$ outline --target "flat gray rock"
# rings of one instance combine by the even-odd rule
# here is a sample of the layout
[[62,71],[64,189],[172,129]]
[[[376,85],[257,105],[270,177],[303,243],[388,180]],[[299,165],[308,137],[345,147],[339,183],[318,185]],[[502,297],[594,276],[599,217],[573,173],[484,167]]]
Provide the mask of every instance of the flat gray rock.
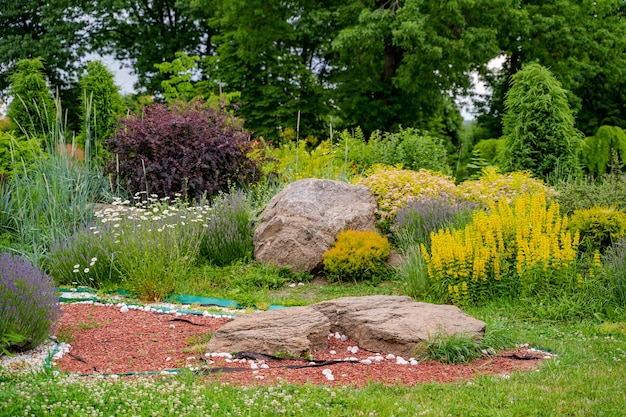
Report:
[[486,327],[485,323],[470,316],[456,306],[431,304],[413,301],[409,296],[378,296],[349,297],[326,301],[310,306],[325,315],[331,321],[331,332],[339,332],[358,342],[359,346],[369,351],[391,353],[405,357],[414,356],[416,345],[437,335],[464,335],[478,340],[482,338]]
[[480,340],[483,336],[487,324],[468,315],[457,307],[449,305],[438,305],[413,301],[410,297],[394,296],[365,296],[361,297],[348,297],[322,302],[306,307],[293,307],[241,316],[225,324],[213,336],[207,347],[210,352],[228,352],[251,351],[273,355],[287,352],[300,356],[317,349],[327,349],[329,333],[339,332],[354,340],[360,347],[373,352],[390,353],[407,358],[415,355],[417,345],[437,335],[462,335]]
[[301,356],[315,349],[323,349],[327,347],[330,323],[324,315],[308,307],[292,307],[245,315],[228,322],[217,330],[207,345],[208,352],[233,352],[250,351],[272,355],[287,353],[291,355]]

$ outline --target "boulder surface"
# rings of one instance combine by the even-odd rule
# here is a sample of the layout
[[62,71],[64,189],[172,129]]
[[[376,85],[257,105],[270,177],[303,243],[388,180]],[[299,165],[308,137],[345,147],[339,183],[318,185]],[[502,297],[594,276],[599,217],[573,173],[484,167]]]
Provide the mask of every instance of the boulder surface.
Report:
[[250,351],[273,355],[284,353],[300,356],[315,349],[324,349],[327,345],[327,339],[330,328],[330,323],[324,315],[308,307],[292,307],[245,315],[228,322],[216,331],[207,345],[208,350],[212,352],[235,352]]
[[254,233],[254,256],[258,261],[288,267],[297,272],[314,272],[323,266],[323,253],[329,250],[339,232],[346,229],[363,230],[375,230],[376,220],[375,215],[376,201],[367,187],[354,185],[332,180],[316,179],[304,179],[289,184],[284,189],[271,199],[261,214],[261,221]]
[[228,352],[251,351],[273,355],[287,352],[301,356],[316,349],[327,349],[329,333],[338,332],[355,341],[361,347],[373,352],[390,353],[407,358],[413,356],[419,344],[437,335],[462,335],[480,340],[484,333],[487,324],[468,315],[455,306],[414,302],[409,296],[378,296],[348,297],[322,302],[305,307],[293,307],[241,316],[225,324],[213,336],[207,347],[210,352]]

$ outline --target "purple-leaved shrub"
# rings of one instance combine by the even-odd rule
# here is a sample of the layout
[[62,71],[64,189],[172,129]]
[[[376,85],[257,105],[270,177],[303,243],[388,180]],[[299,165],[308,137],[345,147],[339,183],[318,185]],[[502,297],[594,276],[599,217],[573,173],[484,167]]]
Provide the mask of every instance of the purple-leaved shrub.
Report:
[[190,103],[176,103],[169,106],[164,104],[152,104],[143,108],[142,114],[132,115],[122,121],[122,126],[114,137],[107,141],[106,149],[118,159],[108,169],[119,184],[134,193],[142,191],[161,196],[173,197],[180,192],[190,200],[200,201],[204,196],[211,197],[219,191],[227,191],[232,185],[253,183],[260,178],[261,172],[257,165],[258,161],[252,159],[248,156],[253,150],[254,143],[246,130],[224,110],[209,106],[198,100]]
[[[42,343],[50,334],[60,314],[60,309],[57,296],[51,279],[37,267],[33,265],[27,260],[8,253],[1,253],[0,258],[0,340],[6,346],[0,346],[0,351],[6,350],[13,351],[24,351],[35,347]],[[13,343],[12,340],[21,340]],[[15,339],[16,335],[21,336]]]
[[462,228],[472,220],[472,212],[479,207],[477,203],[443,195],[439,197],[429,197],[419,200],[411,200],[399,210],[391,229],[400,244],[404,246],[411,244],[423,244],[430,248],[431,232],[436,232],[441,229],[452,228]]

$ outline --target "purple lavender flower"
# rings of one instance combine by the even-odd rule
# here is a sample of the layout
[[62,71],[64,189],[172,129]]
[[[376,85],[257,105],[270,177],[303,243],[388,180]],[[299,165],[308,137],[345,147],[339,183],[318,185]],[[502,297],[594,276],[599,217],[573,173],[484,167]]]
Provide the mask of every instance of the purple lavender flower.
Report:
[[450,228],[459,228],[470,222],[472,218],[472,211],[477,208],[477,204],[456,198],[444,196],[440,196],[436,198],[428,198],[410,201],[407,205],[401,208],[398,212],[395,222],[392,227],[392,231],[399,236],[401,241],[410,241],[418,244],[422,243],[429,247],[431,241],[430,236],[431,232],[435,232],[441,229]]
[[46,339],[52,330],[60,314],[58,299],[52,280],[38,268],[25,259],[3,252],[0,256],[0,340],[8,340],[7,335],[18,335],[23,337],[23,341],[18,344],[1,347],[17,351],[34,348]]

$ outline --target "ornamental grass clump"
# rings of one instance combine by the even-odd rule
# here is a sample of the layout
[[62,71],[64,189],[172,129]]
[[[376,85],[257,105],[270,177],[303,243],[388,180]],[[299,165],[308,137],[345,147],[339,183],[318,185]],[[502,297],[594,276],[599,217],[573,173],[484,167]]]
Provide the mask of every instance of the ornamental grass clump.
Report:
[[410,200],[417,200],[439,198],[447,198],[452,199],[460,196],[457,190],[452,177],[439,173],[423,169],[417,171],[405,170],[394,167],[381,165],[375,165],[367,172],[365,177],[358,178],[355,183],[369,187],[372,194],[376,197],[378,205],[376,212],[381,230],[388,231],[399,209],[405,206]]
[[489,207],[490,202],[496,202],[503,200],[510,203],[518,196],[525,194],[543,193],[549,198],[556,196],[556,191],[545,185],[542,180],[531,177],[531,173],[527,171],[520,171],[504,174],[498,173],[498,167],[489,167],[482,170],[480,177],[479,179],[465,181],[458,185],[458,190],[460,194],[464,199],[478,203],[485,208]]
[[28,260],[3,252],[0,256],[0,355],[6,351],[22,351],[31,349],[42,343],[48,336],[52,330],[60,314],[57,295],[51,279],[37,267],[32,265]]
[[388,272],[387,261],[390,255],[391,246],[386,238],[378,233],[373,231],[344,230],[338,234],[336,240],[331,249],[323,254],[324,266],[330,280],[341,281],[351,281],[378,280]]
[[519,197],[510,205],[503,200],[491,204],[488,212],[475,212],[472,222],[463,229],[441,230],[431,235],[432,243],[430,251],[422,244],[422,253],[426,261],[431,284],[442,301],[462,305],[479,302],[502,296],[532,295],[541,292],[570,287],[579,281],[573,278],[579,240],[579,235],[567,230],[568,218],[560,216],[558,203],[548,205],[545,193],[537,193],[532,195],[526,194]]
[[251,258],[253,251],[253,227],[251,216],[252,210],[250,200],[240,191],[223,195],[216,199],[211,207],[211,215],[203,231],[200,246],[200,256],[217,266],[225,266],[241,259]]

